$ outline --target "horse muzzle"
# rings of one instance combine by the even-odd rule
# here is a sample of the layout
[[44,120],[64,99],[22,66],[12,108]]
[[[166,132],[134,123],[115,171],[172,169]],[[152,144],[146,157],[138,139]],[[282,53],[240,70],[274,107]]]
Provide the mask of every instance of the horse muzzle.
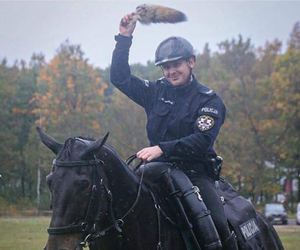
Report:
[[48,240],[46,245],[44,248],[44,250],[82,250],[82,248],[80,244],[81,240],[81,239],[80,235],[76,234],[77,235],[58,235],[52,236],[51,234],[48,238]]

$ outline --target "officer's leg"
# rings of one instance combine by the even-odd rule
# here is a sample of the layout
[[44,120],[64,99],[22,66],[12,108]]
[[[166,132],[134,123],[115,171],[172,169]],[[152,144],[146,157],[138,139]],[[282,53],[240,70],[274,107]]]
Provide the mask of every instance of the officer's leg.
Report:
[[211,211],[211,215],[221,239],[223,248],[225,250],[233,250],[238,249],[237,244],[234,233],[230,232],[226,217],[224,212],[223,205],[218,194],[217,193],[215,187],[215,183],[213,179],[209,177],[204,173],[198,174],[192,173],[194,174],[188,174],[193,184],[199,187],[201,195],[207,207]]
[[149,163],[148,163],[139,167],[136,171],[137,174],[140,175],[143,173],[146,181],[155,182],[159,181],[164,173],[167,172],[168,169],[172,167],[172,164],[167,162],[151,162]]
[[[161,162],[153,162],[145,165],[136,172],[140,175],[143,171],[146,180],[162,184],[166,184],[167,190],[170,194],[170,196],[174,202],[175,208],[180,217],[180,220],[183,221],[185,228],[189,229],[193,228],[194,233],[203,250],[214,250],[221,249],[221,243],[219,239],[218,233],[205,205],[201,199],[199,193],[197,192],[188,178],[182,171],[172,168],[172,164]],[[186,214],[190,217],[186,219]],[[187,219],[187,221],[183,220]],[[191,227],[190,221],[192,225]]]
[[165,182],[167,182],[171,192],[171,196],[175,199],[180,197],[185,211],[189,218],[189,219],[193,226],[193,231],[196,237],[199,242],[202,249],[221,249],[221,244],[218,233],[213,222],[209,213],[197,189],[193,185],[187,176],[180,170],[176,169],[172,169],[168,174],[164,175]]

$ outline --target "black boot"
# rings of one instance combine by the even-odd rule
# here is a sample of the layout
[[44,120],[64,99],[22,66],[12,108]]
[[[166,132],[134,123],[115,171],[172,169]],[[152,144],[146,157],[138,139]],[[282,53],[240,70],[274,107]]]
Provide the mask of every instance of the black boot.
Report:
[[224,250],[238,250],[238,247],[235,233],[233,231],[228,238],[223,242],[222,241],[223,249]]
[[187,176],[181,171],[177,169],[173,169],[165,174],[165,181],[167,181],[170,190],[176,205],[178,207],[183,207],[185,211],[178,211],[185,214],[180,216],[187,216],[189,220],[192,225],[194,234],[198,242],[202,249],[209,250],[217,250],[222,249],[221,242],[217,231],[213,221],[211,217],[210,212],[206,207],[199,193],[199,189],[193,185]]

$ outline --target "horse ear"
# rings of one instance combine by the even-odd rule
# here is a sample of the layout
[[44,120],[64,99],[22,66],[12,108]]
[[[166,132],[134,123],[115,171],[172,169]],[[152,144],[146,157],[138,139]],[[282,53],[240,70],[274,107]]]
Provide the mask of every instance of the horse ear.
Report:
[[46,145],[50,150],[56,154],[58,153],[63,146],[64,145],[58,142],[53,138],[45,133],[40,127],[36,127],[36,129],[38,133],[40,138],[44,145]]
[[109,132],[107,132],[104,137],[97,140],[92,144],[82,153],[80,158],[83,159],[87,158],[87,156],[93,153],[101,148],[105,143],[109,135]]

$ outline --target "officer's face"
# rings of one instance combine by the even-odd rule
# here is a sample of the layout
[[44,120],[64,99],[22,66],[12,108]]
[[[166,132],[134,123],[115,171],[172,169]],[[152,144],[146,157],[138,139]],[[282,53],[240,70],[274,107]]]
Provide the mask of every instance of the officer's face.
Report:
[[188,59],[181,59],[171,62],[167,62],[161,65],[162,70],[165,77],[171,84],[175,86],[182,85],[188,82],[189,82],[193,67],[195,66],[195,59],[196,58],[192,57]]

